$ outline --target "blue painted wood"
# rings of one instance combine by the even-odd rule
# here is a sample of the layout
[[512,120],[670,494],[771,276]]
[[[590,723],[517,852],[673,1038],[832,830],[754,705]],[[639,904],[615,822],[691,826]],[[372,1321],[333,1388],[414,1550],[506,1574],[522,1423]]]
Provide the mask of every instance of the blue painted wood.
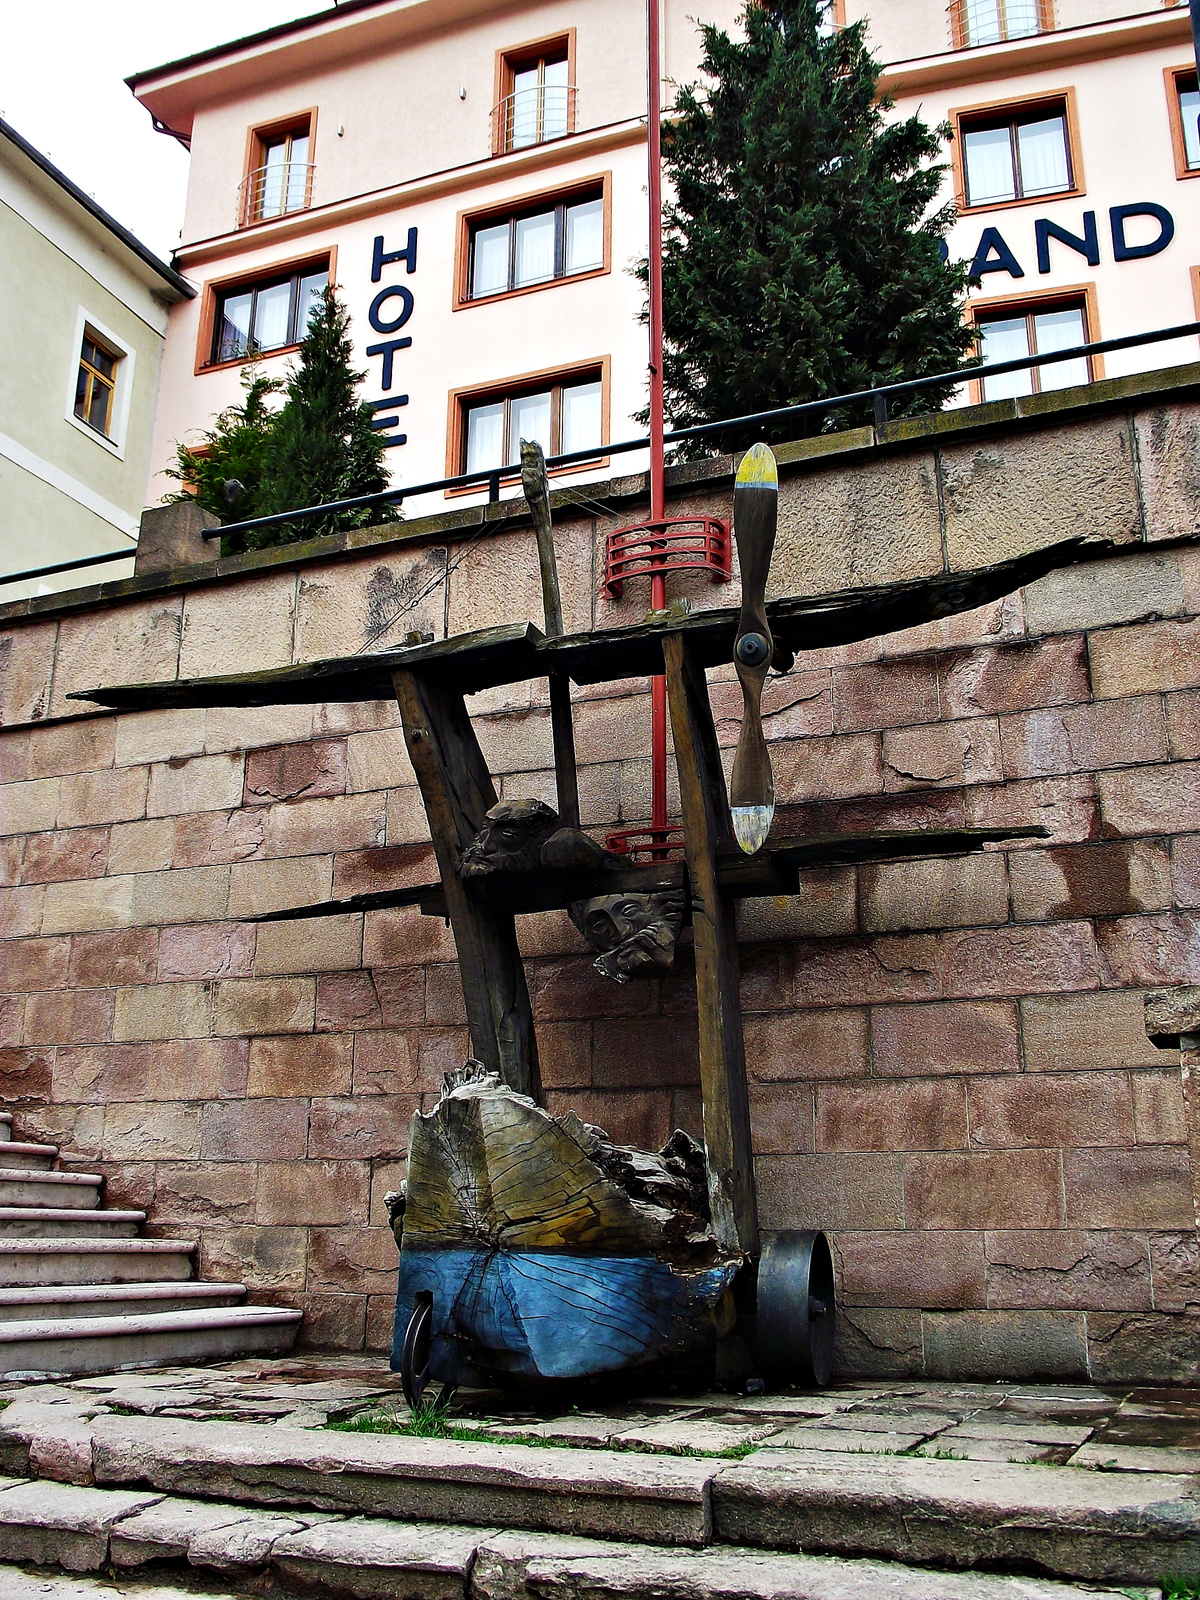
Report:
[[476,1374],[534,1379],[580,1379],[669,1359],[689,1364],[711,1355],[716,1343],[716,1308],[736,1273],[736,1263],[692,1271],[675,1269],[651,1257],[623,1257],[560,1252],[504,1252],[463,1249],[419,1249],[405,1245],[401,1253],[392,1367],[397,1370],[406,1326],[417,1294],[432,1294],[434,1316],[430,1376],[442,1382],[459,1383]]

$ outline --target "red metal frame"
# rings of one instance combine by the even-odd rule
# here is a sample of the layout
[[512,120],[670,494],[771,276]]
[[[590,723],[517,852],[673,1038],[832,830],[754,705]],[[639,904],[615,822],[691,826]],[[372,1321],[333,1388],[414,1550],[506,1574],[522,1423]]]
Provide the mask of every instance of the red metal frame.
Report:
[[642,523],[612,530],[606,535],[603,588],[610,599],[622,598],[625,580],[658,576],[674,571],[694,570],[707,571],[714,583],[729,582],[731,577],[731,548],[729,524],[723,519],[705,516]]

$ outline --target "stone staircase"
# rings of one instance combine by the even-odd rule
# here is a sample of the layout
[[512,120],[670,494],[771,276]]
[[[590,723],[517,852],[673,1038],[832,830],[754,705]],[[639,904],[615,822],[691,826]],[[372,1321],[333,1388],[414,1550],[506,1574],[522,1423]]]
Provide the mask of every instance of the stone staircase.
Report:
[[102,1176],[54,1170],[58,1148],[13,1140],[11,1113],[0,1112],[0,1373],[7,1377],[76,1374],[124,1368],[286,1353],[294,1343],[302,1313],[292,1309],[244,1305],[244,1284],[199,1282],[193,1277],[195,1242],[139,1238],[144,1211],[101,1209]]

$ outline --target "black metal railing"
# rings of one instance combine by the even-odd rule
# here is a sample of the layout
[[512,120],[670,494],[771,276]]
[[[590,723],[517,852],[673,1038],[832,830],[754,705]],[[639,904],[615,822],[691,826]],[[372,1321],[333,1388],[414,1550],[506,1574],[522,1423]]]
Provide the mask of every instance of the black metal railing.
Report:
[[[701,424],[667,433],[664,440],[667,445],[718,437],[723,433],[774,424],[870,402],[876,428],[887,426],[891,398],[949,386],[959,388],[968,383],[1019,371],[1200,335],[1200,320],[1148,332],[1093,342],[1058,351],[940,373],[733,418]],[[336,516],[346,512],[401,504],[404,500],[451,489],[488,488],[489,503],[499,502],[502,482],[520,480],[516,464],[498,468],[482,469],[437,480],[204,529],[202,538],[210,540],[322,516]],[[547,457],[547,468],[561,468],[648,449],[648,436]],[[0,578],[1,585],[115,559],[127,552],[115,552],[107,556],[91,557]]]

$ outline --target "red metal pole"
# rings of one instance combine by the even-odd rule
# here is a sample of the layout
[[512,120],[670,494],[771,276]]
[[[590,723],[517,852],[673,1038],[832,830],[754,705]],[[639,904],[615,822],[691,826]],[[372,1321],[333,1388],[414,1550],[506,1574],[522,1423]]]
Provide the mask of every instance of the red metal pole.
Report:
[[[650,520],[655,523],[665,518],[664,455],[664,410],[662,360],[663,337],[662,300],[661,163],[661,57],[660,0],[647,0],[648,78],[647,109],[649,228],[648,268],[650,404]],[[652,829],[667,829],[666,746],[667,701],[665,677],[652,678]],[[656,572],[651,580],[651,604],[656,611],[666,608],[666,577]]]

